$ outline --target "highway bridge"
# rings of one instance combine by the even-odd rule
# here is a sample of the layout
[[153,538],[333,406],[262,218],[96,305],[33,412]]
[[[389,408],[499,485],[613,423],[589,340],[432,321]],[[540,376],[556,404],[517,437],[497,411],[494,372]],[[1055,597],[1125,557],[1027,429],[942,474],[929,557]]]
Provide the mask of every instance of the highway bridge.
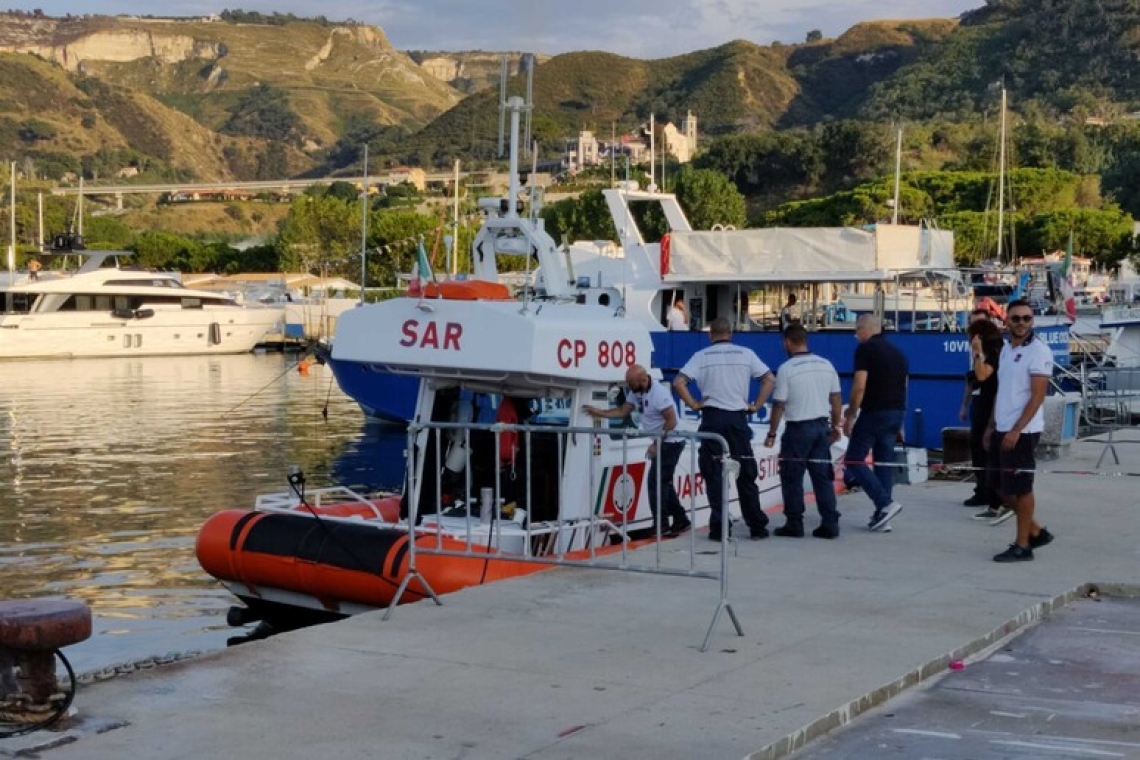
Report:
[[[347,182],[359,186],[360,177],[343,177],[328,177],[255,181],[226,181],[152,184],[122,184],[106,185],[58,186],[50,190],[53,195],[69,196],[81,194],[85,196],[139,194],[218,192],[227,190],[244,191],[254,194],[261,192],[297,193],[312,185],[327,185],[336,182]],[[425,183],[448,184],[454,181],[454,172],[425,174]],[[368,185],[373,186],[389,184],[389,174],[368,177]],[[461,180],[474,174],[478,177],[487,177],[488,173],[460,172]]]

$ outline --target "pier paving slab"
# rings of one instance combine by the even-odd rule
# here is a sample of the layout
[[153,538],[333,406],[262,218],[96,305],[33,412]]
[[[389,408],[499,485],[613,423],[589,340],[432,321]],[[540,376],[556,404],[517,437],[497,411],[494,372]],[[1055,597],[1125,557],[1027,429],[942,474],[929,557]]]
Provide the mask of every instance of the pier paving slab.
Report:
[[936,679],[928,686],[879,707],[834,734],[804,749],[800,757],[856,760],[923,757],[992,759],[1021,758],[1140,758],[1140,600],[1107,597],[1099,601],[1081,598],[988,656],[965,664],[964,669]]
[[[1058,537],[1030,563],[997,566],[990,558],[1013,539],[1013,523],[993,528],[969,519],[974,510],[960,506],[972,489],[968,483],[942,479],[897,488],[896,497],[906,506],[889,535],[865,531],[871,505],[863,493],[840,497],[843,533],[838,541],[772,538],[730,547],[729,598],[746,633],[738,638],[723,614],[706,653],[698,651],[718,602],[718,583],[709,580],[564,568],[449,595],[442,607],[421,603],[397,609],[388,622],[372,613],[85,687],[75,699],[80,717],[63,729],[0,742],[0,755],[31,751],[50,759],[282,757],[473,758],[776,758],[932,676],[945,672],[947,661],[974,654],[1074,599],[1087,583],[1099,583],[1106,596],[1140,587],[1140,479],[1089,474],[1104,444],[1076,443],[1065,458],[1042,463],[1037,488],[1039,517]],[[1121,446],[1119,472],[1140,472],[1140,447]],[[715,566],[716,545],[697,534],[698,566]],[[687,537],[662,549],[669,564],[684,564]]]

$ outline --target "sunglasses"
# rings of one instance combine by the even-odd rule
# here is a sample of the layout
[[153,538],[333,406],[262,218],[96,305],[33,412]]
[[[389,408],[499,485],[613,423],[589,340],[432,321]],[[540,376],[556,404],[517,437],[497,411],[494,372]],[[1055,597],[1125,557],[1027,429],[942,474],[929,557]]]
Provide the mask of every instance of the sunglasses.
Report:
[[1033,315],[1011,315],[1008,317],[1008,321],[1016,323],[1027,323],[1033,321]]

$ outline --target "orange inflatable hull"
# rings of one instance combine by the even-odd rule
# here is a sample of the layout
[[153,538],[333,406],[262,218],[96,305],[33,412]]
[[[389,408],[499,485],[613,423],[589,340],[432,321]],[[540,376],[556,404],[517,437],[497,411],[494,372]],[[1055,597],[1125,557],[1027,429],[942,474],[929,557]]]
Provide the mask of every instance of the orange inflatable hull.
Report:
[[[195,550],[201,566],[218,581],[242,583],[255,593],[260,589],[284,590],[315,598],[325,612],[342,615],[340,605],[345,602],[377,608],[388,607],[408,570],[410,538],[407,531],[370,524],[332,521],[299,512],[295,515],[230,509],[211,516],[199,531]],[[471,586],[530,574],[550,568],[546,565],[509,559],[492,549],[485,557],[458,557],[427,554],[417,555],[418,570],[437,594],[446,594]],[[345,516],[355,514],[376,517],[365,505],[351,503],[321,507],[321,515]],[[428,596],[414,579],[401,597],[401,603],[416,601]],[[435,549],[439,540],[435,534],[421,534],[416,540],[418,548]],[[446,538],[441,541],[442,548],[465,552],[467,543]]]

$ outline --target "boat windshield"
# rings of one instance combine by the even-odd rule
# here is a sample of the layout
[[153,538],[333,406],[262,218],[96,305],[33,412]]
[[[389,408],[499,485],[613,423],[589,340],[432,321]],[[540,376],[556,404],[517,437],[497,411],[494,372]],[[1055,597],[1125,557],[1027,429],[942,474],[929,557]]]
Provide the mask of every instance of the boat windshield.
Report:
[[156,277],[150,280],[140,279],[108,279],[103,284],[104,287],[154,287],[178,289],[185,289],[183,285],[174,279],[167,277]]

